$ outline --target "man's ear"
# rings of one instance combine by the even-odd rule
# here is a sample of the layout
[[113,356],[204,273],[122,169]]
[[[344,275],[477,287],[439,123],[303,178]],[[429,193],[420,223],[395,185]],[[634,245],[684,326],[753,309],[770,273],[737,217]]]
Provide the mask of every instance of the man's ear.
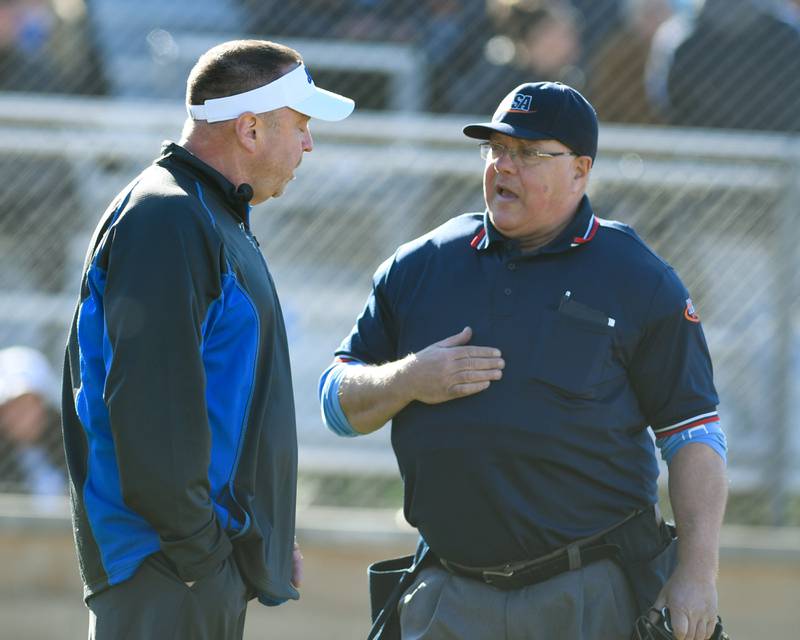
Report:
[[584,188],[589,176],[589,174],[593,165],[593,161],[591,157],[587,156],[580,156],[575,159],[573,164],[575,185],[580,188]]
[[259,119],[253,112],[245,112],[238,117],[234,122],[234,130],[237,140],[241,146],[251,152],[256,151],[256,143],[259,132]]

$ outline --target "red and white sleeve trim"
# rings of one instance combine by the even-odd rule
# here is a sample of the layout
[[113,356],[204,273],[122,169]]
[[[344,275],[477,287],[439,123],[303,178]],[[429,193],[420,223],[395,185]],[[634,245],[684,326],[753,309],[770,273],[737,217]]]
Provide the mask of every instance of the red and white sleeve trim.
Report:
[[344,355],[339,355],[334,358],[334,361],[347,364],[363,364],[363,361],[353,357]]
[[701,414],[681,421],[676,423],[653,430],[657,438],[662,438],[706,424],[719,421],[719,415],[717,411]]

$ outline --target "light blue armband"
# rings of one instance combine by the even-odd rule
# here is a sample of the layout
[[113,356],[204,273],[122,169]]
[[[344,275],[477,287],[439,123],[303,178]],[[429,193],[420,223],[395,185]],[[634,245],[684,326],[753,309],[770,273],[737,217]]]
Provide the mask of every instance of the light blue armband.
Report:
[[656,439],[656,444],[660,451],[662,458],[668,465],[679,449],[691,442],[697,442],[705,444],[713,449],[727,465],[727,440],[719,421],[709,423],[688,429],[667,437]]
[[339,387],[348,367],[364,365],[358,361],[346,362],[336,361],[321,374],[318,391],[320,402],[322,419],[327,428],[335,434],[344,437],[353,437],[363,435],[355,430],[342,409],[339,397]]

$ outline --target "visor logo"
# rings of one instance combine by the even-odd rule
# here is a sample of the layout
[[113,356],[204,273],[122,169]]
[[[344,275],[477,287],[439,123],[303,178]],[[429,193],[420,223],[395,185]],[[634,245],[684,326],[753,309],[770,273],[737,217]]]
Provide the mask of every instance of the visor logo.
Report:
[[310,72],[306,66],[305,71],[308,81],[309,84],[313,84],[313,81]]
[[532,96],[521,93],[514,96],[509,112],[528,112],[532,111]]

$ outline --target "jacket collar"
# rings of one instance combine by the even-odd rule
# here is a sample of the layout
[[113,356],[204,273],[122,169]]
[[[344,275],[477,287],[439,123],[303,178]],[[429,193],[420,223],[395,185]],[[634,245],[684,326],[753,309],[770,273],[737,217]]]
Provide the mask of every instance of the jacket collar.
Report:
[[211,188],[236,214],[243,221],[249,224],[249,215],[251,207],[249,202],[252,197],[252,189],[242,189],[246,193],[241,193],[225,176],[177,143],[166,140],[162,145],[160,157],[156,160],[156,164],[167,167],[176,166],[186,171],[196,179],[202,182],[202,186]]

